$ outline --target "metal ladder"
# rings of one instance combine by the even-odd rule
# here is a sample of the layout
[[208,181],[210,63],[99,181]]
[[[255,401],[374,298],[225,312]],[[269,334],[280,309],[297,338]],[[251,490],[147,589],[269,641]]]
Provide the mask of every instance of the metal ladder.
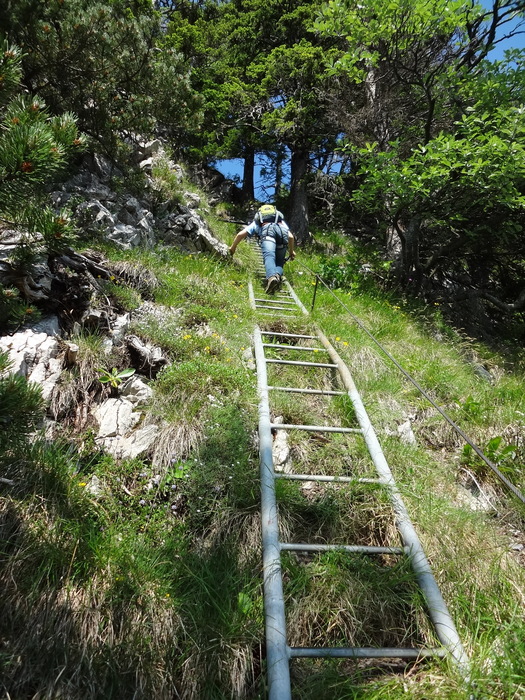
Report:
[[[379,442],[348,368],[320,329],[311,335],[265,331],[255,326],[254,340],[259,398],[259,434],[264,594],[269,700],[291,700],[291,691],[289,661],[294,658],[394,658],[417,659],[424,657],[450,657],[466,680],[469,675],[469,662],[450,614],[448,610]],[[425,600],[427,611],[442,646],[436,648],[290,647],[287,642],[285,611],[281,566],[281,551],[322,552],[331,550],[369,555],[394,554],[408,557]],[[285,479],[323,483],[374,483],[385,490],[393,509],[402,547],[383,547],[280,542],[279,537],[276,483],[277,479]],[[330,433],[352,433],[364,440],[378,477],[371,479],[308,474],[289,474],[275,471],[272,452],[274,430],[295,430]],[[332,396],[345,394],[350,398],[359,428],[272,423],[269,395],[274,391]],[[303,388],[268,385],[268,366],[274,364],[295,365],[337,372],[346,391],[325,390],[313,387]],[[286,291],[277,300],[257,298],[249,283],[250,305],[261,314],[282,318],[299,312],[309,315],[289,283],[285,282]],[[266,347],[278,353],[292,348],[307,353],[326,351],[330,362],[315,362],[266,358]],[[278,342],[263,342],[266,337],[275,338]],[[309,343],[300,348],[290,342]]]

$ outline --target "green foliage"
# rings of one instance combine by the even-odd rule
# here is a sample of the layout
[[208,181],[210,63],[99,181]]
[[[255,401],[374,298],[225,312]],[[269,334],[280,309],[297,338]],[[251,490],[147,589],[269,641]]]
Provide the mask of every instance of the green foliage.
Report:
[[[380,151],[373,143],[362,149],[360,174],[364,177],[363,185],[354,192],[353,200],[357,205],[380,216],[383,221],[396,228],[406,246],[417,245],[421,260],[411,259],[412,264],[423,268],[428,276],[443,266],[450,271],[452,264],[449,256],[452,251],[461,253],[459,264],[465,255],[482,255],[493,268],[497,268],[510,247],[518,257],[524,253],[521,249],[525,204],[523,189],[525,181],[525,151],[522,144],[525,131],[525,120],[521,109],[507,108],[481,113],[476,109],[469,110],[456,125],[455,134],[441,133],[425,145],[413,149],[409,155],[404,155],[404,146],[399,142],[393,143],[388,151]],[[424,232],[419,233],[412,227],[413,243],[409,243],[404,227],[417,220],[424,226]]]
[[2,17],[2,24],[13,40],[24,47],[23,68],[26,81],[31,89],[37,89],[55,113],[71,111],[77,115],[81,129],[109,150],[116,150],[119,137],[127,133],[150,134],[159,122],[175,132],[196,119],[198,100],[190,88],[186,68],[180,55],[168,46],[162,44],[159,18],[150,3],[134,3],[133,7],[127,2],[88,2],[84,0],[69,0],[35,4],[28,0],[23,0]]
[[323,256],[318,266],[317,271],[323,281],[331,287],[349,290],[353,292],[366,291],[370,294],[374,294],[378,289],[378,282],[388,271],[391,266],[391,261],[382,259],[376,250],[359,245],[351,247],[345,255],[337,255]]
[[12,374],[4,374],[9,370],[10,364],[6,353],[0,351],[0,460],[4,463],[14,459],[26,448],[30,433],[34,431],[43,417],[44,407],[40,387],[37,385],[28,383],[24,377]]
[[[482,448],[482,452],[505,473],[512,474],[515,470],[515,466],[513,463],[516,458],[517,450],[516,446],[511,444],[505,444],[504,436],[495,436],[489,440]],[[477,455],[468,443],[463,447],[462,454],[462,463],[471,468],[475,469],[476,472],[486,477],[490,472],[487,466]]]
[[[366,177],[366,183],[354,194],[354,200],[370,209],[386,205],[378,200],[379,193],[389,191],[388,213],[390,222],[416,214],[425,217],[432,217],[436,223],[449,223],[451,228],[471,228],[478,215],[480,220],[490,219],[494,210],[505,210],[512,218],[512,213],[521,211],[525,202],[520,190],[525,176],[522,141],[525,128],[525,119],[520,109],[501,108],[490,114],[471,109],[456,124],[456,134],[441,134],[425,145],[412,150],[410,157],[403,157],[401,143],[394,143],[389,151],[378,151],[373,143],[361,151],[361,174]],[[502,224],[509,226],[510,233],[515,231],[515,225],[502,217]],[[498,236],[507,236],[507,230],[498,230]]]
[[100,368],[97,370],[99,373],[99,381],[104,384],[107,383],[114,388],[118,388],[122,381],[132,376],[136,370],[132,368],[125,369],[120,371],[115,367],[110,371],[104,368]]
[[276,1],[251,0],[247,3],[209,3],[188,16],[182,10],[174,15],[168,29],[170,42],[191,57],[194,68],[192,75],[193,84],[205,98],[205,116],[202,132],[192,140],[195,154],[201,157],[245,158],[244,197],[253,199],[254,193],[249,184],[253,175],[253,157],[259,153],[268,154],[272,172],[265,171],[265,176],[282,180],[282,165],[286,152],[283,146],[324,154],[333,143],[340,127],[328,107],[328,84],[325,69],[336,52],[334,45],[310,31],[317,3],[310,0],[295,0],[284,5]]
[[[522,268],[523,188],[522,153],[523,53],[516,50],[508,53],[504,61],[492,64],[483,59],[506,32],[511,36],[523,29],[522,5],[516,0],[508,0],[488,8],[480,3],[408,0],[396,4],[368,0],[351,7],[345,2],[335,0],[322,7],[316,25],[317,30],[336,41],[344,38],[345,50],[332,64],[330,74],[351,79],[362,93],[362,106],[356,114],[342,98],[338,101],[351,127],[345,137],[348,155],[354,165],[354,174],[347,179],[354,192],[352,210],[370,223],[370,214],[386,234],[385,239],[399,241],[401,250],[395,265],[396,279],[416,291],[438,285],[464,289],[465,282],[478,290],[482,297],[510,314],[521,289]],[[512,17],[517,27],[507,27]],[[360,108],[358,99],[351,104]]]
[[153,165],[152,172],[155,190],[159,200],[162,202],[168,201],[173,204],[183,204],[183,185],[180,181],[179,174],[170,170],[169,160],[167,159],[157,159]]
[[[385,53],[392,58],[400,58],[416,51],[426,44],[428,49],[436,39],[445,46],[450,40],[468,42],[467,26],[483,20],[485,11],[481,4],[466,5],[464,0],[433,0],[429,3],[418,0],[404,0],[400,2],[382,2],[378,0],[367,0],[351,7],[341,0],[335,0],[323,6],[315,26],[317,31],[339,36],[343,35],[347,43],[347,50],[334,66],[338,70],[345,70],[356,81],[362,83],[371,67],[376,67],[384,57]],[[424,55],[422,64],[428,59]]]
[[5,287],[0,284],[0,328],[12,329],[24,324],[30,320],[34,322],[40,318],[40,313],[36,307],[22,299],[19,290],[13,287]]
[[277,46],[269,55],[264,66],[264,76],[262,82],[272,99],[274,108],[265,114],[262,121],[263,126],[277,141],[293,148],[307,145],[314,149],[320,142],[330,138],[330,130],[333,140],[337,133],[337,124],[329,122],[330,115],[326,101],[330,92],[323,86],[327,65],[334,52],[322,46],[316,46],[303,37],[289,46]]
[[[43,204],[45,186],[62,171],[68,159],[83,148],[83,138],[78,135],[75,118],[68,113],[52,117],[44,102],[38,97],[16,96],[16,92],[20,92],[21,63],[22,57],[19,50],[10,46],[4,40],[0,57],[0,75],[4,76],[2,83],[0,110],[2,129],[0,133],[0,217],[12,224],[22,227],[28,234],[15,252],[14,265],[20,267],[26,267],[40,250],[57,253],[72,242],[73,229],[66,211],[56,212]],[[35,231],[41,235],[41,239],[34,237]]]
[[126,312],[132,311],[140,306],[142,300],[140,292],[128,285],[120,282],[120,280],[114,278],[107,281],[101,281],[102,292],[110,298],[117,309]]
[[155,410],[175,418],[182,413],[187,421],[199,414],[203,408],[210,406],[210,402],[222,401],[222,397],[227,397],[238,393],[243,383],[243,379],[238,367],[232,366],[227,350],[218,356],[213,356],[210,347],[204,351],[203,356],[173,364],[161,372],[155,384],[155,392],[160,406]]

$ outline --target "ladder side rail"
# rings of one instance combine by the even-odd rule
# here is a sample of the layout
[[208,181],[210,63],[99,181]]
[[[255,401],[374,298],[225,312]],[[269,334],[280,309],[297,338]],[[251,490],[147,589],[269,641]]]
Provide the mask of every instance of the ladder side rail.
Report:
[[425,599],[429,614],[435,628],[439,640],[448,651],[464,677],[468,680],[470,669],[470,665],[452,618],[434,576],[420,540],[416,532],[372,425],[349,370],[323,333],[317,329],[321,342],[327,349],[333,362],[337,364],[344,385],[352,402],[358,422],[361,427],[365,441],[379,476],[385,483],[395,513],[398,528]]
[[248,283],[248,287],[249,299],[250,307],[254,310],[256,309],[256,305],[254,291],[253,286],[251,280],[249,280]]
[[309,312],[302,303],[301,301],[288,281],[289,280],[283,280],[284,284],[291,296],[293,298],[297,305],[305,316],[310,316]]
[[289,662],[289,651],[286,638],[286,625],[284,599],[282,582],[278,525],[278,511],[275,490],[275,481],[272,449],[273,439],[271,428],[266,362],[260,329],[256,326],[254,332],[254,345],[256,361],[259,399],[259,435],[261,498],[261,515],[263,558],[263,578],[266,642],[267,668],[269,689],[268,700],[291,700],[291,692]]

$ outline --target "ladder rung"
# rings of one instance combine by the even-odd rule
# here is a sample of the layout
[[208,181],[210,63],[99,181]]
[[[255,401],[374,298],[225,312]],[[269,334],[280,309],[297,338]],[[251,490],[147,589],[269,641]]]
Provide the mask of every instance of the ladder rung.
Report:
[[273,311],[278,311],[284,314],[297,311],[297,307],[288,306],[286,307],[278,306],[274,303],[268,302],[267,303],[261,302],[256,302],[254,306],[258,309],[269,309]]
[[279,543],[281,551],[325,552],[328,551],[343,551],[349,553],[378,554],[405,554],[404,547],[391,547],[371,546],[324,544]]
[[425,657],[446,657],[447,651],[443,648],[424,648],[420,649],[408,648],[368,648],[364,647],[336,648],[314,648],[288,647],[289,655],[292,658],[324,658],[328,657],[337,658],[406,658],[415,659]]
[[315,367],[332,368],[337,368],[338,366],[337,364],[327,363],[317,363],[307,362],[288,360],[266,359],[266,363],[283,364],[288,365],[311,366]]
[[263,302],[278,303],[282,303],[290,305],[296,305],[294,301],[287,301],[283,299],[280,298],[276,300],[273,300],[265,298],[255,298],[255,301]]
[[[257,313],[261,315],[262,316],[272,316],[274,319],[277,315],[280,318],[294,318],[295,316],[295,312],[292,316],[292,314],[285,314],[281,311],[263,311],[259,306],[257,309]],[[269,305],[266,309],[270,309]]]
[[275,429],[290,430],[302,430],[316,432],[353,433],[362,434],[362,430],[359,428],[350,428],[331,426],[300,425],[298,424],[282,424],[270,423],[270,427]]
[[289,387],[271,386],[266,387],[270,390],[274,390],[293,393],[300,393],[322,395],[347,395],[347,392],[330,390],[324,390]]
[[350,477],[342,476],[321,475],[303,474],[293,474],[282,472],[275,472],[274,477],[282,479],[304,481],[311,481],[337,483],[353,483],[372,484],[385,485],[387,482],[377,478]]
[[277,337],[299,338],[306,339],[318,339],[317,336],[310,335],[292,334],[284,333],[269,331],[261,331],[261,335],[269,335]]
[[278,349],[293,350],[311,352],[327,352],[326,348],[316,348],[299,346],[295,346],[287,344],[283,345],[271,343],[263,343],[263,347],[266,347]]

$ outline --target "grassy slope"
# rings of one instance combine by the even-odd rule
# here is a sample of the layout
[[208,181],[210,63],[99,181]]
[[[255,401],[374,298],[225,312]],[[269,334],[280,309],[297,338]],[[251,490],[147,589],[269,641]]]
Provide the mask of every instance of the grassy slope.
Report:
[[[166,250],[112,254],[152,268],[161,281],[155,302],[177,310],[161,322],[138,320],[135,331],[164,348],[174,362],[156,381],[149,418],[164,425],[154,462],[136,460],[118,463],[97,451],[90,430],[62,445],[36,442],[26,459],[11,465],[4,474],[17,483],[3,492],[2,646],[0,652],[6,689],[10,698],[261,698],[265,696],[263,616],[260,575],[259,496],[256,442],[257,401],[254,374],[243,360],[255,319],[248,306],[247,283],[254,257],[247,246],[238,249],[242,267]],[[463,459],[461,443],[379,352],[328,293],[320,290],[314,316],[350,366],[465,643],[483,697],[517,698],[524,694],[524,570],[509,549],[509,527],[520,522],[498,487],[467,454]],[[331,643],[408,643],[432,640],[411,576],[402,563],[391,562],[386,575],[374,562],[332,554],[307,559],[285,558],[290,634],[295,644],[319,643],[325,628]],[[525,411],[518,372],[502,368],[494,385],[482,382],[464,358],[465,343],[451,332],[446,343],[433,339],[433,328],[446,333],[437,310],[407,311],[354,280],[352,294],[339,294],[385,345],[483,447],[496,435],[504,438],[495,451],[519,438]],[[403,667],[384,665],[380,674],[367,665],[303,662],[292,667],[296,698],[467,698],[469,693],[444,662]],[[385,542],[394,538],[387,505],[368,490],[329,489],[325,495],[306,494],[298,487],[280,488],[284,529],[295,535]],[[359,448],[342,441],[320,446],[290,435],[293,459],[328,469],[349,461],[356,472],[368,468]],[[461,496],[462,458],[495,503],[499,514],[470,511]],[[311,401],[300,410],[315,418],[353,420],[347,404],[334,400],[328,408]],[[312,279],[297,264],[286,270],[304,302],[312,298]],[[397,434],[397,425],[411,415],[418,445],[404,446]],[[91,368],[96,367],[97,342],[87,337],[78,340]],[[287,420],[298,418],[297,404],[283,399],[274,406]],[[231,240],[236,229],[215,221],[212,228],[225,240]],[[94,498],[86,488],[96,475],[103,487],[102,497]],[[515,470],[524,457],[522,449],[502,466]],[[310,322],[298,319],[290,327],[307,331]],[[492,354],[489,363],[503,367],[503,361]],[[318,259],[302,257],[316,267]]]

